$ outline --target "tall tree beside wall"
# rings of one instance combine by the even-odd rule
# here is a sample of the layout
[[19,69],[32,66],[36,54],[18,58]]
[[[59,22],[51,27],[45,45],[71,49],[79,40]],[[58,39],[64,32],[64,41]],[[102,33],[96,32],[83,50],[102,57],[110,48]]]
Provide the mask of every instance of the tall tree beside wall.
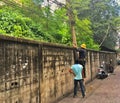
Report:
[[[93,38],[93,32],[91,26],[92,24],[89,17],[88,16],[84,16],[86,15],[85,11],[90,9],[88,5],[89,5],[89,0],[86,1],[82,0],[69,0],[71,1],[70,3],[72,4],[69,4],[73,7],[69,9],[72,9],[74,16],[75,24],[75,28],[77,40],[78,46],[81,46],[79,45],[83,43],[87,44],[87,47],[93,49],[97,49],[98,51],[99,47],[94,41]],[[80,18],[79,15],[82,17],[84,18]],[[83,14],[81,13],[84,12]]]
[[[78,18],[83,20],[85,18],[89,19],[91,22],[91,27],[93,34],[94,41],[98,44],[100,45],[98,46],[104,46],[114,48],[116,44],[117,30],[117,26],[115,21],[117,21],[114,19],[119,18],[118,12],[119,14],[119,5],[117,5],[117,3],[113,0],[81,0],[81,2],[77,2],[73,1],[75,2],[75,6],[78,13]],[[81,6],[76,6],[79,5]]]
[[[53,11],[52,13],[50,8],[49,6],[49,5],[48,5],[42,8],[45,10],[43,10],[46,15],[46,20],[44,20],[44,24],[42,28],[46,33],[51,35],[53,35],[51,36],[55,38],[52,42],[56,42],[69,45],[72,45],[72,39],[73,41],[72,36],[71,23],[74,23],[71,21],[74,21],[75,25],[75,34],[77,37],[77,42],[78,46],[82,43],[86,43],[88,48],[97,49],[98,49],[98,45],[94,43],[92,31],[91,27],[91,23],[89,19],[89,18],[80,19],[77,17],[78,13],[76,10],[76,8],[81,7],[79,6],[83,6],[79,4],[83,1],[82,0],[78,0],[74,1],[75,0],[69,0],[69,7],[67,4],[66,6],[63,4],[59,2],[57,2],[59,8],[60,6],[60,8],[55,10],[53,14]],[[34,0],[37,4],[41,4],[43,3],[38,0]],[[68,10],[69,10],[74,14],[70,14],[70,12],[68,15]],[[70,18],[69,14],[71,15],[72,15],[72,19],[68,18],[69,16]],[[49,2],[47,3],[49,4]]]

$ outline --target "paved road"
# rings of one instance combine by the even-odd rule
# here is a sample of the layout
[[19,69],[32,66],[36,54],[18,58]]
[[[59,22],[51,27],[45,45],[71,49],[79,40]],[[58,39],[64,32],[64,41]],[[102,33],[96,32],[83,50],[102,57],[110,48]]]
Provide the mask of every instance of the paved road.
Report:
[[120,67],[118,67],[116,68],[114,73],[109,75],[106,79],[102,80],[95,79],[95,80],[87,85],[86,86],[86,96],[87,97],[83,98],[82,99],[81,92],[78,92],[78,94],[76,98],[73,98],[73,94],[71,94],[65,98],[58,102],[56,103],[120,103]]

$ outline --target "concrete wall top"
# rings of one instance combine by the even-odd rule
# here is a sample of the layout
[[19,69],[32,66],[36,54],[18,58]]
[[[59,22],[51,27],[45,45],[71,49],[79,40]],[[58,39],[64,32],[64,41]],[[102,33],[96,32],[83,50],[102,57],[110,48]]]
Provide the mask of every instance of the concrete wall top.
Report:
[[55,43],[51,43],[43,42],[35,40],[33,40],[22,38],[9,36],[0,34],[0,40],[6,40],[10,41],[23,43],[32,44],[37,44],[35,45],[39,44],[44,46],[48,46],[53,47],[51,46],[55,47],[59,47],[60,49],[60,47],[65,48],[72,49],[74,48],[70,47],[60,44],[62,45]]
[[[39,44],[45,46],[47,46],[59,48],[61,47],[62,48],[73,49],[73,47],[62,45],[64,44],[51,43],[43,42],[35,40],[33,40],[22,38],[9,36],[0,34],[0,40],[9,40],[10,41],[23,43],[32,44],[38,45]],[[104,51],[100,51],[91,49],[87,49],[87,51],[97,52],[106,53],[113,53],[115,52]]]

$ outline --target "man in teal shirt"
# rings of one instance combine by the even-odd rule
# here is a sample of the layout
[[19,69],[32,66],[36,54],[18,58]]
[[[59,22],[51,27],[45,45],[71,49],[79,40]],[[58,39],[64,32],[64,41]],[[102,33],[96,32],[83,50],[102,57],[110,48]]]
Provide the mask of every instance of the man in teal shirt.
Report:
[[84,66],[80,65],[78,60],[76,60],[74,65],[71,66],[70,73],[72,73],[74,76],[74,96],[73,96],[74,98],[77,94],[77,84],[79,83],[82,94],[83,98],[85,97],[85,89],[83,83],[82,73],[83,67]]

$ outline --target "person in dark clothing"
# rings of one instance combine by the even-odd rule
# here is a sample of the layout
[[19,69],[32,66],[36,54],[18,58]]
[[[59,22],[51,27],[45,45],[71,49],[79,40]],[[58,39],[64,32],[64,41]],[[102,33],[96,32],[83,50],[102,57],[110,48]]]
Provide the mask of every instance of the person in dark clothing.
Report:
[[78,49],[79,55],[79,65],[80,63],[83,67],[83,78],[86,78],[86,70],[85,66],[86,62],[86,45],[84,44],[82,44],[80,49]]
[[80,63],[83,67],[83,78],[86,78],[86,70],[85,66],[86,62],[86,45],[85,44],[81,44],[81,46],[80,47],[82,48],[76,48],[78,47],[74,46],[75,48],[74,54],[75,56],[75,60],[78,59],[79,61],[79,65]]

